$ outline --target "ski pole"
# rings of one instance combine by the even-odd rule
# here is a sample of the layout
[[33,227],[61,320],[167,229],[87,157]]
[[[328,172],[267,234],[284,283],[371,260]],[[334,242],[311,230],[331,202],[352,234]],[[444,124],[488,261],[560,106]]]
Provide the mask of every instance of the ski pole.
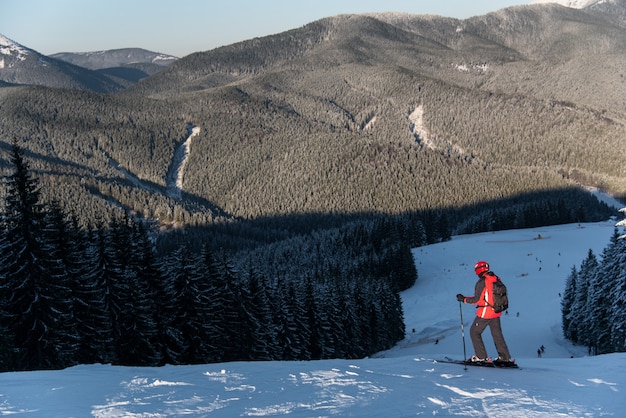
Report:
[[[463,347],[464,361],[467,360],[466,351],[465,337],[464,330],[464,324],[462,312],[462,302],[459,302],[460,313],[461,325],[462,337]],[[467,366],[465,366],[465,370],[467,370]]]

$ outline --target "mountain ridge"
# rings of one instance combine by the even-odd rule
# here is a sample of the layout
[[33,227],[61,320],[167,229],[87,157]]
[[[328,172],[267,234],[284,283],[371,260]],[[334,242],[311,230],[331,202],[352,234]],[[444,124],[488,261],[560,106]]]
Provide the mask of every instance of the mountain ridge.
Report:
[[152,51],[150,51],[140,48],[122,48],[119,49],[84,52],[62,52],[49,55],[49,56],[86,68],[93,70],[98,70],[115,67],[119,67],[137,64],[154,64],[162,67],[166,67],[180,58]]
[[26,47],[0,34],[0,80],[8,83],[22,85],[41,85],[49,87],[87,90],[102,93],[109,93],[122,90],[123,86],[105,76],[95,72],[52,57],[45,56],[32,49]]
[[118,92],[146,77],[157,73],[176,61],[177,57],[136,48],[127,48],[114,50],[79,53],[59,53],[45,56],[0,34],[0,81],[16,85],[37,85],[60,88],[67,88],[91,91],[102,93],[113,93]]
[[[8,135],[30,139],[25,143],[41,156],[53,151],[69,161],[63,170],[89,169],[101,193],[115,194],[128,207],[168,223],[187,197],[230,216],[250,219],[298,213],[398,213],[463,206],[541,190],[559,189],[578,183],[600,187],[614,194],[626,194],[624,166],[615,150],[620,148],[626,125],[623,103],[626,91],[623,75],[626,31],[601,12],[549,4],[518,6],[463,20],[434,16],[388,14],[342,15],[321,19],[300,28],[183,57],[165,69],[113,95],[7,88],[0,92],[2,125]],[[189,151],[182,187],[182,201],[172,202],[162,193],[143,197],[146,192],[131,188],[101,155],[108,155],[127,172],[164,190],[174,153],[187,136],[190,123],[200,129]],[[215,219],[192,204],[179,212],[182,218]],[[54,170],[42,159],[37,168],[54,174]],[[110,191],[113,183],[125,192]],[[153,200],[142,208],[138,201]],[[623,9],[624,2],[610,4]]]

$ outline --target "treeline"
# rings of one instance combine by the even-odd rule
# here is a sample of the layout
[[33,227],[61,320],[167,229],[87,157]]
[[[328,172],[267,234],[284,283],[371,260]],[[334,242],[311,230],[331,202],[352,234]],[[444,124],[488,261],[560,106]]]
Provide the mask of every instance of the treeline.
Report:
[[594,222],[604,220],[616,214],[615,210],[599,200],[589,192],[577,187],[571,187],[557,190],[541,191],[477,205],[453,211],[456,216],[451,216],[454,227],[452,231],[456,234],[468,234],[489,231],[530,228],[542,226],[586,222]]
[[[413,284],[417,274],[407,245],[397,248],[403,259],[370,259],[368,267],[377,273],[362,275],[352,268],[352,275],[334,274],[322,265],[315,276],[304,270],[298,279],[266,276],[251,267],[246,271],[237,270],[225,254],[215,255],[208,242],[197,252],[182,244],[162,257],[157,255],[152,238],[144,225],[126,217],[89,229],[77,228],[75,216],[67,217],[56,203],[42,203],[38,182],[31,174],[20,148],[14,144],[11,161],[16,169],[6,179],[6,193],[1,214],[0,257],[0,370],[55,369],[82,363],[105,363],[149,366],[249,360],[302,360],[341,357],[358,358],[390,347],[404,336],[403,314],[398,292],[400,284],[405,288]],[[374,236],[363,231],[359,235],[365,245]],[[356,237],[340,235],[336,239],[350,241]],[[283,261],[297,264],[297,258]]]
[[620,237],[616,228],[609,242],[599,258],[591,249],[579,268],[573,267],[568,277],[562,300],[562,324],[564,337],[576,344],[588,347],[589,354],[601,354],[626,351],[626,243]]

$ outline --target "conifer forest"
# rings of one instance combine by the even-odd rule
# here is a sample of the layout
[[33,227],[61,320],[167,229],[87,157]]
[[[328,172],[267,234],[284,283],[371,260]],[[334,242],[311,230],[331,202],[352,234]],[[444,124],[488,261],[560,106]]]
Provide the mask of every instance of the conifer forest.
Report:
[[[65,213],[55,201],[42,201],[39,181],[33,174],[22,149],[14,143],[11,156],[12,171],[5,176],[0,239],[0,296],[5,302],[0,308],[0,370],[58,369],[78,364],[98,363],[143,366],[253,360],[302,360],[332,358],[360,358],[391,347],[404,336],[403,314],[398,292],[412,286],[418,276],[410,248],[450,238],[452,214],[420,214],[398,217],[360,216],[324,230],[315,230],[272,245],[252,246],[246,251],[235,252],[214,246],[220,235],[240,236],[238,248],[245,248],[256,232],[253,227],[237,226],[238,232],[206,230],[193,234],[171,232],[164,245],[150,229],[149,225],[123,213],[103,223],[80,228],[75,215]],[[472,228],[508,227],[514,217],[535,223],[547,221],[538,216],[546,210],[563,215],[563,221],[604,215],[605,207],[567,212],[567,200],[545,201],[543,208],[536,203],[519,206],[517,215],[510,209],[493,212],[489,223],[477,216]]]
[[[550,225],[602,221],[621,214],[589,193],[590,187],[622,200],[626,195],[625,136],[626,4],[598,2],[593,9],[577,10],[556,5],[525,5],[462,20],[435,16],[384,13],[330,16],[289,31],[187,55],[144,77],[112,86],[105,73],[60,63],[24,47],[20,56],[1,55],[0,87],[0,371],[55,369],[90,363],[141,366],[263,360],[302,360],[365,357],[390,348],[406,336],[400,293],[420,281],[418,247],[452,239],[456,235]],[[594,253],[571,273],[563,299],[563,330],[567,338],[598,353],[624,349],[625,286],[616,270],[623,261],[623,240],[613,239],[600,261]]]

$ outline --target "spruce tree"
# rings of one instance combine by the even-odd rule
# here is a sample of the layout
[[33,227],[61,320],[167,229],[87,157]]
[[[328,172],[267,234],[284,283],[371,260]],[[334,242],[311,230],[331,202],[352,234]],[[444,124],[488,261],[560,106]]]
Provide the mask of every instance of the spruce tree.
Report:
[[120,364],[136,366],[154,366],[161,363],[161,350],[158,344],[158,338],[157,325],[155,317],[155,299],[149,278],[152,274],[157,274],[153,261],[146,232],[141,225],[127,219],[125,223],[129,237],[123,241],[131,245],[126,249],[129,255],[127,268],[125,269],[124,280],[127,284],[128,292],[125,296],[125,309],[123,317],[123,327],[122,340],[117,343],[119,351],[117,360]]
[[212,284],[212,297],[211,304],[214,304],[213,311],[222,322],[222,332],[221,339],[218,343],[221,350],[222,361],[235,361],[247,358],[247,354],[241,349],[247,345],[244,339],[249,338],[248,321],[241,322],[243,315],[241,311],[243,303],[239,289],[240,285],[240,279],[235,269],[225,255],[222,255],[217,265],[217,281]]
[[186,245],[182,245],[168,257],[164,266],[167,279],[165,294],[171,302],[165,308],[169,319],[166,324],[166,338],[165,342],[170,360],[179,364],[193,364],[220,361],[211,357],[213,340],[211,342],[209,308],[210,297],[205,277],[201,273],[199,257],[193,255]]
[[602,252],[602,262],[591,278],[587,301],[587,316],[586,320],[590,322],[588,337],[591,341],[591,345],[595,347],[597,354],[612,352],[611,341],[611,331],[612,301],[615,297],[613,289],[618,273],[619,267],[616,263],[618,258],[618,233],[616,228],[609,243]]
[[610,339],[611,351],[623,352],[626,351],[626,242],[621,238],[616,229],[610,244],[611,248],[603,262],[606,266],[606,272],[611,275],[607,280],[610,280],[612,290],[608,296],[611,298],[609,311],[611,316],[610,319]]
[[99,231],[93,229],[84,231],[79,229],[76,218],[73,218],[71,231],[69,237],[73,251],[69,254],[68,263],[68,273],[73,279],[73,307],[79,341],[79,346],[77,354],[77,362],[81,364],[100,363],[111,363],[113,359],[113,346],[111,317],[107,309],[106,295],[104,264],[98,246]]
[[592,336],[591,308],[587,303],[589,295],[591,281],[595,276],[596,272],[600,265],[596,256],[590,248],[586,259],[581,264],[578,276],[579,280],[576,285],[576,293],[574,303],[572,309],[572,319],[574,330],[573,341],[578,344],[585,345],[591,348],[594,347],[595,342]]
[[38,181],[32,174],[26,161],[22,150],[14,141],[10,160],[14,171],[5,177],[6,191],[1,215],[3,228],[0,238],[0,298],[3,308],[1,325],[8,333],[10,340],[7,348],[14,354],[8,368],[18,370],[27,370],[56,368],[63,365],[63,359],[59,357],[56,345],[59,341],[58,329],[67,312],[56,310],[57,286],[58,272],[51,270],[44,236],[46,208],[40,201],[40,191]]
[[262,276],[254,271],[250,271],[248,275],[247,288],[247,292],[251,299],[248,300],[246,305],[256,320],[255,327],[255,336],[252,348],[252,357],[256,360],[266,361],[279,359],[276,339],[276,328],[273,314],[271,310],[270,295],[266,282]]
[[226,334],[225,311],[224,295],[219,290],[222,286],[222,278],[219,265],[208,243],[205,243],[200,254],[199,267],[203,285],[202,290],[205,294],[204,298],[207,303],[207,318],[206,322],[208,357],[212,361],[217,362],[224,358],[225,348],[226,344],[224,338]]
[[70,276],[68,269],[69,260],[73,251],[69,228],[65,216],[57,202],[51,202],[47,207],[45,215],[42,233],[42,238],[44,253],[43,258],[39,260],[39,264],[47,274],[48,290],[50,294],[50,301],[51,309],[58,315],[57,322],[53,325],[50,342],[56,347],[57,367],[66,367],[76,364],[79,345],[79,337],[77,327],[77,319],[74,312],[74,297],[72,290],[74,277]]
[[573,341],[575,336],[573,317],[574,317],[573,312],[576,293],[576,287],[579,280],[576,266],[573,266],[567,278],[566,285],[561,302],[562,324],[562,331],[565,338]]
[[302,359],[302,343],[298,338],[297,328],[293,314],[292,308],[289,299],[289,287],[283,280],[279,279],[276,283],[276,288],[272,299],[273,311],[275,312],[276,330],[277,330],[276,337],[281,360],[297,360]]

